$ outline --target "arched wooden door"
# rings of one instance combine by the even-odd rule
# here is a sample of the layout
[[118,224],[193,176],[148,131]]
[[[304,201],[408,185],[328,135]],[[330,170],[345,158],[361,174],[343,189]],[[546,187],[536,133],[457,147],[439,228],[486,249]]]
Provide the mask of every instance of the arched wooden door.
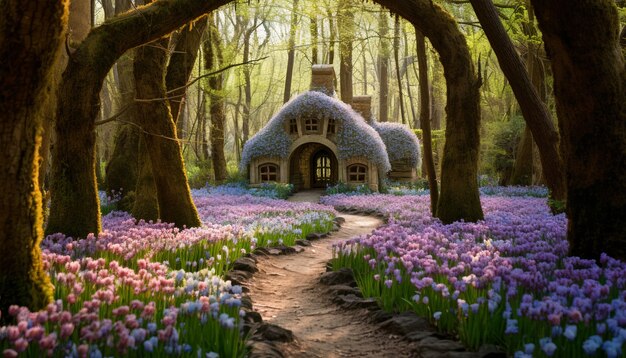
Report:
[[315,152],[311,157],[310,170],[311,178],[311,188],[323,188],[336,182],[337,174],[337,164],[333,154],[324,148]]

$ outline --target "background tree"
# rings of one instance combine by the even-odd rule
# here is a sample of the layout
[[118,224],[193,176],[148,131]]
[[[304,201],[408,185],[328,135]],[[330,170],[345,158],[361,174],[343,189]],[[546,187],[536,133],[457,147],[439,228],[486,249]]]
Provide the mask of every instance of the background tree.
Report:
[[58,64],[59,56],[67,28],[69,2],[63,0],[53,1],[21,1],[7,0],[2,3],[3,10],[0,14],[0,112],[0,140],[3,144],[3,159],[0,163],[0,225],[0,245],[5,253],[0,261],[0,311],[7,312],[9,306],[14,304],[28,306],[32,311],[42,308],[52,300],[53,288],[44,269],[41,257],[40,244],[43,237],[42,226],[42,199],[39,184],[39,162],[38,153],[42,137],[42,122],[46,97],[50,95],[54,69]]
[[552,66],[559,126],[561,137],[561,152],[564,162],[568,196],[566,208],[568,219],[568,239],[570,243],[570,254],[586,258],[599,258],[604,251],[615,258],[626,259],[626,189],[626,74],[624,56],[619,43],[620,25],[615,4],[612,0],[593,0],[570,2],[562,0],[540,1],[533,0],[532,3]]

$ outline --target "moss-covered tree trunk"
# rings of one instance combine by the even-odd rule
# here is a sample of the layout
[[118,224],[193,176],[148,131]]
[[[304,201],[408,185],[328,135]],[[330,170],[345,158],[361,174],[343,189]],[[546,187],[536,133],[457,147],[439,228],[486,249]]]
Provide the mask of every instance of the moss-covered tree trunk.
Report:
[[149,157],[157,195],[159,216],[162,221],[173,223],[178,227],[196,227],[201,225],[196,208],[192,200],[188,184],[180,145],[178,143],[175,124],[171,116],[169,105],[166,99],[165,80],[165,73],[168,56],[169,37],[152,42],[136,49],[134,69],[137,97],[137,104],[136,122],[142,129],[142,139]]
[[515,161],[510,181],[510,184],[515,185],[532,185],[533,167],[533,142],[532,135],[527,125],[523,132],[517,147],[515,157]]
[[180,139],[186,138],[183,132],[185,125],[181,111],[181,106],[184,102],[187,88],[186,86],[195,63],[200,45],[201,39],[207,24],[206,17],[202,17],[193,23],[188,24],[183,27],[178,34],[175,47],[173,53],[171,54],[166,74],[166,86],[173,120],[177,125],[177,131]]
[[133,197],[133,204],[131,210],[133,217],[137,219],[142,219],[146,221],[156,221],[159,217],[159,206],[155,181],[152,170],[152,166],[150,156],[144,140],[140,139],[138,154],[139,163],[137,179]]
[[[217,183],[225,182],[227,176],[227,170],[226,159],[224,150],[225,138],[224,128],[226,119],[225,116],[225,99],[223,93],[223,74],[220,73],[210,77],[208,81],[210,91],[209,96],[210,132],[211,157],[213,164],[214,176]],[[223,56],[224,49],[214,17],[210,17],[209,24],[209,32],[208,41],[204,43],[205,61],[205,71],[215,71],[218,67],[222,66],[224,61]]]
[[480,116],[479,105],[479,84],[465,38],[458,28],[457,23],[444,9],[428,0],[408,0],[400,2],[393,0],[379,0],[378,2],[409,21],[428,38],[439,54],[443,65],[447,88],[447,122],[446,135],[442,166],[441,190],[437,212],[437,216],[446,224],[458,220],[475,221],[483,218],[479,195],[477,177],[478,165]]
[[431,212],[433,216],[436,215],[437,205],[438,207],[439,192],[438,183],[436,177],[436,173],[433,156],[431,126],[431,118],[430,95],[428,76],[428,65],[427,61],[425,36],[416,28],[416,48],[419,70],[420,115],[419,119],[422,132],[423,160],[425,169],[427,173],[430,193],[431,205]]
[[71,235],[84,237],[91,232],[97,233],[100,229],[100,215],[95,177],[94,122],[100,107],[99,93],[106,75],[117,59],[128,50],[165,35],[186,23],[229,2],[225,0],[161,0],[117,16],[93,29],[73,54],[60,84],[56,121],[57,134],[64,139],[59,141],[54,150],[52,171],[53,187],[51,202],[51,214],[47,228],[48,232],[61,231]]
[[379,88],[379,109],[378,120],[381,122],[387,122],[389,119],[389,76],[388,71],[390,52],[390,48],[388,36],[389,34],[389,14],[384,11],[380,11],[378,19],[379,43],[379,50],[377,60],[377,65]]
[[42,200],[38,177],[39,173],[39,150],[42,138],[42,122],[46,100],[67,28],[68,1],[33,1],[7,0],[2,2],[0,17],[0,114],[0,140],[3,154],[0,165],[0,242],[3,254],[0,263],[0,310],[6,314],[9,306],[14,304],[27,306],[34,311],[40,309],[52,300],[53,288],[42,264],[40,244],[43,237],[42,226]]
[[571,254],[587,258],[599,258],[602,252],[621,259],[626,259],[626,76],[624,57],[619,44],[620,26],[616,8],[613,0],[585,0],[575,1],[557,0],[543,1],[533,0],[532,3],[552,66],[559,127],[561,135],[561,153],[564,161],[568,196],[566,211],[568,218],[568,236]]

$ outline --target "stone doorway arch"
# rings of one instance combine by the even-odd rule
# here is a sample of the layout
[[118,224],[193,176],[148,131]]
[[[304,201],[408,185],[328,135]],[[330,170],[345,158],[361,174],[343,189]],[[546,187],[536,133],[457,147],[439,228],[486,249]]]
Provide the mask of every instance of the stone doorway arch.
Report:
[[338,181],[339,173],[338,159],[332,150],[323,144],[315,142],[308,142],[297,147],[292,153],[289,160],[289,182],[294,185],[296,191],[305,189],[324,188],[328,185],[334,184]]

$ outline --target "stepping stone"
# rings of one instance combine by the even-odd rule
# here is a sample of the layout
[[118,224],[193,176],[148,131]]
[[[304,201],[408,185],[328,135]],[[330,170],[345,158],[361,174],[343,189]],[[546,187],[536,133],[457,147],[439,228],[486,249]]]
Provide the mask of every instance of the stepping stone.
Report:
[[506,358],[507,354],[500,348],[498,346],[489,344],[485,344],[480,347],[477,353],[477,356],[481,358]]
[[353,294],[349,294],[345,295],[339,295],[334,298],[333,302],[346,309],[369,308],[378,307],[378,304],[375,298],[362,298],[357,296]]
[[253,335],[253,340],[262,340],[284,342],[293,342],[294,338],[293,332],[289,330],[276,325],[267,323],[262,323],[256,330]]
[[346,221],[344,217],[338,216],[333,219],[333,221],[339,225],[342,225]]
[[392,318],[393,318],[393,314],[390,313],[380,309],[375,311],[371,312],[371,318],[374,323],[381,323],[387,321]]
[[248,344],[248,353],[247,357],[254,358],[285,358],[284,354],[271,342],[257,341],[253,341]]
[[356,288],[356,283],[354,279],[353,271],[349,268],[341,268],[340,270],[331,272],[327,272],[323,274],[320,278],[320,283],[327,285],[336,285],[343,284],[351,286]]
[[296,244],[302,246],[311,246],[311,242],[305,239],[300,239],[295,241]]
[[390,319],[386,321],[381,324],[381,328],[382,328],[390,332],[401,336],[405,336],[412,332],[419,331],[434,331],[432,327],[428,321],[412,312],[404,312],[404,313],[394,316]]
[[433,337],[429,337],[419,341],[418,345],[421,350],[429,350],[441,352],[464,351],[465,347],[459,342],[445,339],[440,339]]
[[306,239],[311,241],[313,240],[317,240],[322,238],[328,235],[324,233],[309,233],[308,235],[307,233]]
[[361,298],[363,297],[361,291],[357,288],[352,287],[347,285],[333,285],[328,288],[331,293],[335,295],[344,295],[353,294]]
[[233,269],[236,270],[244,271],[252,273],[258,272],[259,271],[254,260],[251,258],[246,257],[242,257],[238,259],[233,263]]
[[233,286],[234,285],[240,285],[243,289],[243,284],[249,279],[253,276],[250,272],[236,270],[232,270],[227,272],[224,276],[225,280],[230,280]]

